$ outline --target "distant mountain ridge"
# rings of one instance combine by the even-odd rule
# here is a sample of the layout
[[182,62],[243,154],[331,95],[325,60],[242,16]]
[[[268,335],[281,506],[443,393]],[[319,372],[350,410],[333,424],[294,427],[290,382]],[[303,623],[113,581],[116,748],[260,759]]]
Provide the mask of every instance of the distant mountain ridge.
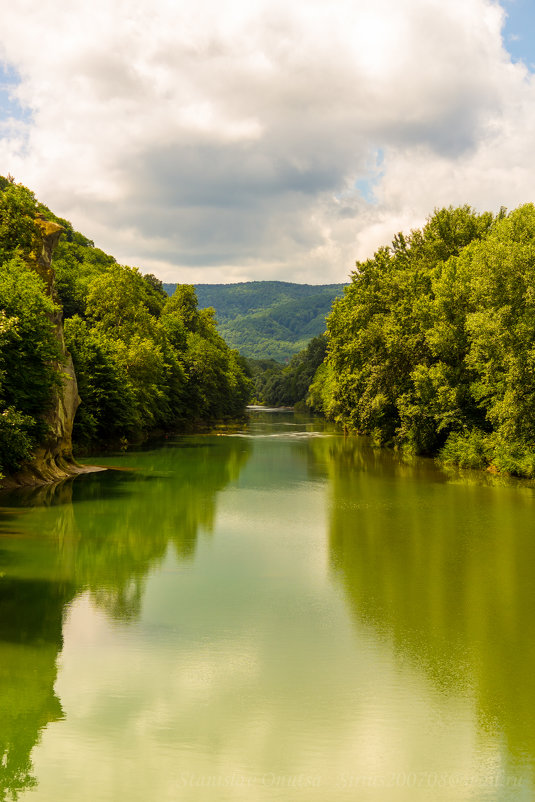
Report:
[[[278,281],[254,281],[234,284],[195,284],[199,308],[214,307],[220,333],[231,347],[239,350],[246,357],[260,359],[273,359],[285,361],[305,347],[311,338],[325,331],[325,318],[329,314],[333,300],[343,294],[344,284],[309,285]],[[168,294],[172,295],[177,284],[163,284],[164,288]]]

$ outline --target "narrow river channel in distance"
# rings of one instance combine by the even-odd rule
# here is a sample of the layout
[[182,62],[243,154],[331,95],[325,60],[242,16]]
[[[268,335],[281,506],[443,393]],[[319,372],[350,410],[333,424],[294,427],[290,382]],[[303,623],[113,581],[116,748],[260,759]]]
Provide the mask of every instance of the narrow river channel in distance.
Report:
[[170,438],[163,443],[93,460],[113,470],[86,475],[57,486],[0,495],[0,799],[28,802],[275,802],[343,802],[502,802],[535,800],[535,490],[532,485],[476,473],[445,473],[429,459],[406,461],[392,452],[374,450],[361,438],[345,437],[326,422],[289,412],[254,410],[242,431]]

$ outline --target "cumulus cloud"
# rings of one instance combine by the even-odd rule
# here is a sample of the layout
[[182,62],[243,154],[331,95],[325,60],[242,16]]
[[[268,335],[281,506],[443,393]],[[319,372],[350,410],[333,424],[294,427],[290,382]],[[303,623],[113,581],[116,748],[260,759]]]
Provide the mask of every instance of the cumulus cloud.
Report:
[[522,64],[513,64],[502,43],[503,8],[487,0],[377,0],[372,8],[363,0],[296,0],[291,4],[277,0],[201,0],[193,10],[184,0],[95,1],[91,3],[23,0],[3,10],[0,56],[21,78],[10,90],[13,102],[30,112],[24,119],[5,120],[0,129],[0,168],[32,188],[41,199],[120,260],[141,266],[168,280],[204,282],[273,278],[312,282],[345,280],[356,259],[367,257],[398,230],[421,224],[435,206],[463,203],[492,209],[529,200],[535,172],[529,157],[535,120],[534,79]]

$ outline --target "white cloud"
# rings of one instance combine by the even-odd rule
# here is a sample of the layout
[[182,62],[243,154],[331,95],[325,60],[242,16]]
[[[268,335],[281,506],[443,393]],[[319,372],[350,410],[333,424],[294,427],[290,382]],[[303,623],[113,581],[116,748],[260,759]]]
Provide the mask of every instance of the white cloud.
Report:
[[[278,0],[202,0],[194,8],[184,2],[97,0],[93,3],[26,0],[3,9],[0,55],[22,76],[15,95],[32,113],[30,123],[0,127],[0,169],[31,187],[43,201],[120,260],[154,272],[164,279],[203,282],[271,278],[317,282],[345,279],[357,258],[365,258],[399,229],[421,224],[435,206],[464,203],[492,209],[529,200],[535,177],[530,155],[535,119],[534,80],[522,65],[513,65],[502,44],[503,9],[487,0],[376,0],[372,9],[365,0],[296,0],[292,4]],[[375,203],[369,203],[354,185],[357,179],[374,179]],[[378,148],[385,154],[382,165],[375,164]]]

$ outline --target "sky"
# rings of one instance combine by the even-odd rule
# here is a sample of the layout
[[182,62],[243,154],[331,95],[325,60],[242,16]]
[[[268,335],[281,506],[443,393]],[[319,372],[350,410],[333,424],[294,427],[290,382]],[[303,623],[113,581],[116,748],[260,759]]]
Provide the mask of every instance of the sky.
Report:
[[46,0],[0,0],[0,172],[31,188],[42,202],[122,263],[136,266],[166,281],[202,283],[272,280],[325,283],[346,281],[357,260],[368,259],[379,246],[389,244],[396,233],[423,225],[435,208],[468,203],[480,212],[535,201],[535,2],[529,0],[357,0],[197,0],[195,6],[187,0]]

